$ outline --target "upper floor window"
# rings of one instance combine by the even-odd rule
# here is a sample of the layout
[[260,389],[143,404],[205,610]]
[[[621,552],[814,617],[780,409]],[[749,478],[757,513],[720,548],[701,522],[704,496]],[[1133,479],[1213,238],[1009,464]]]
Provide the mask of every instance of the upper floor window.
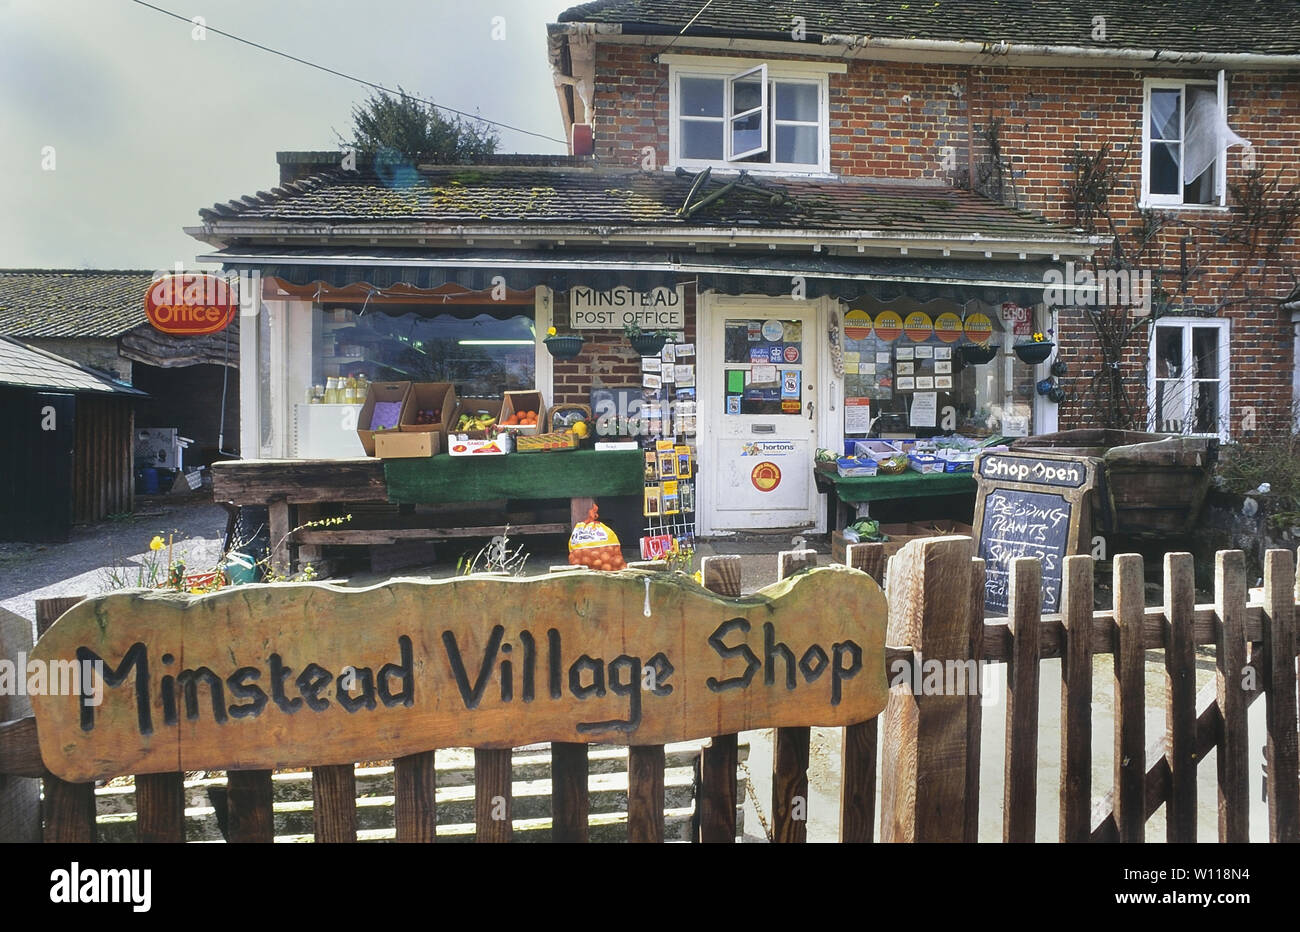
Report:
[[1222,83],[1151,79],[1146,82],[1144,121],[1143,184],[1142,199],[1145,206],[1224,205],[1226,184],[1225,157],[1226,146],[1245,142],[1227,127]]
[[826,73],[784,68],[785,63],[752,65],[740,68],[703,59],[670,68],[671,108],[670,138],[671,164],[692,167],[711,166],[808,173],[829,172],[829,144]]

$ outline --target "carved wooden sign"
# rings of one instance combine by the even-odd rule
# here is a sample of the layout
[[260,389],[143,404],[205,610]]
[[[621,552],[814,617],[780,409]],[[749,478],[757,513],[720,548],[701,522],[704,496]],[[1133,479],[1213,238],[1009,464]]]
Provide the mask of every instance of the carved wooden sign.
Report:
[[1031,453],[1010,452],[982,453],[974,464],[978,488],[975,516],[978,555],[986,561],[986,612],[1004,616],[1008,610],[1011,562],[1020,557],[1036,557],[1042,562],[1043,612],[1059,612],[1064,556],[1083,552],[1085,517],[1096,480],[1097,460],[1084,457],[1053,456],[1036,451]]
[[832,565],[799,574],[746,598],[724,599],[681,577],[636,573],[564,573],[526,579],[469,577],[440,581],[397,580],[363,590],[310,584],[244,586],[202,596],[130,591],[85,600],[58,619],[32,652],[36,660],[90,662],[98,672],[81,682],[81,695],[33,696],[42,756],[49,770],[68,781],[86,781],[120,774],[318,765],[387,758],[448,746],[508,747],[541,741],[659,744],[762,727],[849,725],[875,717],[886,705],[885,598],[869,575]]

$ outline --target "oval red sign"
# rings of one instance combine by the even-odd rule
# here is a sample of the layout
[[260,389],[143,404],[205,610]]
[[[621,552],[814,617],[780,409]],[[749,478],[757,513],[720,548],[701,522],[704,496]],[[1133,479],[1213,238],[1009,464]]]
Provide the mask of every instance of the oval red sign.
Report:
[[161,332],[182,335],[201,335],[220,332],[228,326],[238,309],[238,298],[228,283],[217,276],[199,273],[183,273],[163,277],[151,285],[145,297],[146,316],[152,325]]

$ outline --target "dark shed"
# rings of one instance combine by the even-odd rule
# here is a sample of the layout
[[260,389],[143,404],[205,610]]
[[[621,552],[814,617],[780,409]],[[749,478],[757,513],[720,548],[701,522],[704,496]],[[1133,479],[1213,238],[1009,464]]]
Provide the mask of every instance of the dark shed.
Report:
[[66,540],[72,524],[94,522],[113,514],[129,512],[134,508],[133,457],[134,402],[145,393],[112,381],[54,354],[0,336],[0,488],[0,539],[35,541]]

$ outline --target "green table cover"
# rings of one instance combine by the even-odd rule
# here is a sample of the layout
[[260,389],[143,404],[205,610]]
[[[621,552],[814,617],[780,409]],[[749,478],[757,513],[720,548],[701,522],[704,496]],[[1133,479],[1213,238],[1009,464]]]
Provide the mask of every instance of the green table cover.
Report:
[[573,451],[455,457],[448,455],[419,458],[384,460],[384,469],[389,502],[406,504],[434,504],[502,499],[542,499],[631,495],[642,496],[644,460],[640,450],[599,451],[578,449]]
[[922,474],[912,470],[898,475],[879,475],[872,477],[843,477],[819,472],[819,486],[824,482],[831,485],[841,502],[848,504],[857,504],[883,500],[971,493],[976,492],[976,482],[972,473],[944,473]]

